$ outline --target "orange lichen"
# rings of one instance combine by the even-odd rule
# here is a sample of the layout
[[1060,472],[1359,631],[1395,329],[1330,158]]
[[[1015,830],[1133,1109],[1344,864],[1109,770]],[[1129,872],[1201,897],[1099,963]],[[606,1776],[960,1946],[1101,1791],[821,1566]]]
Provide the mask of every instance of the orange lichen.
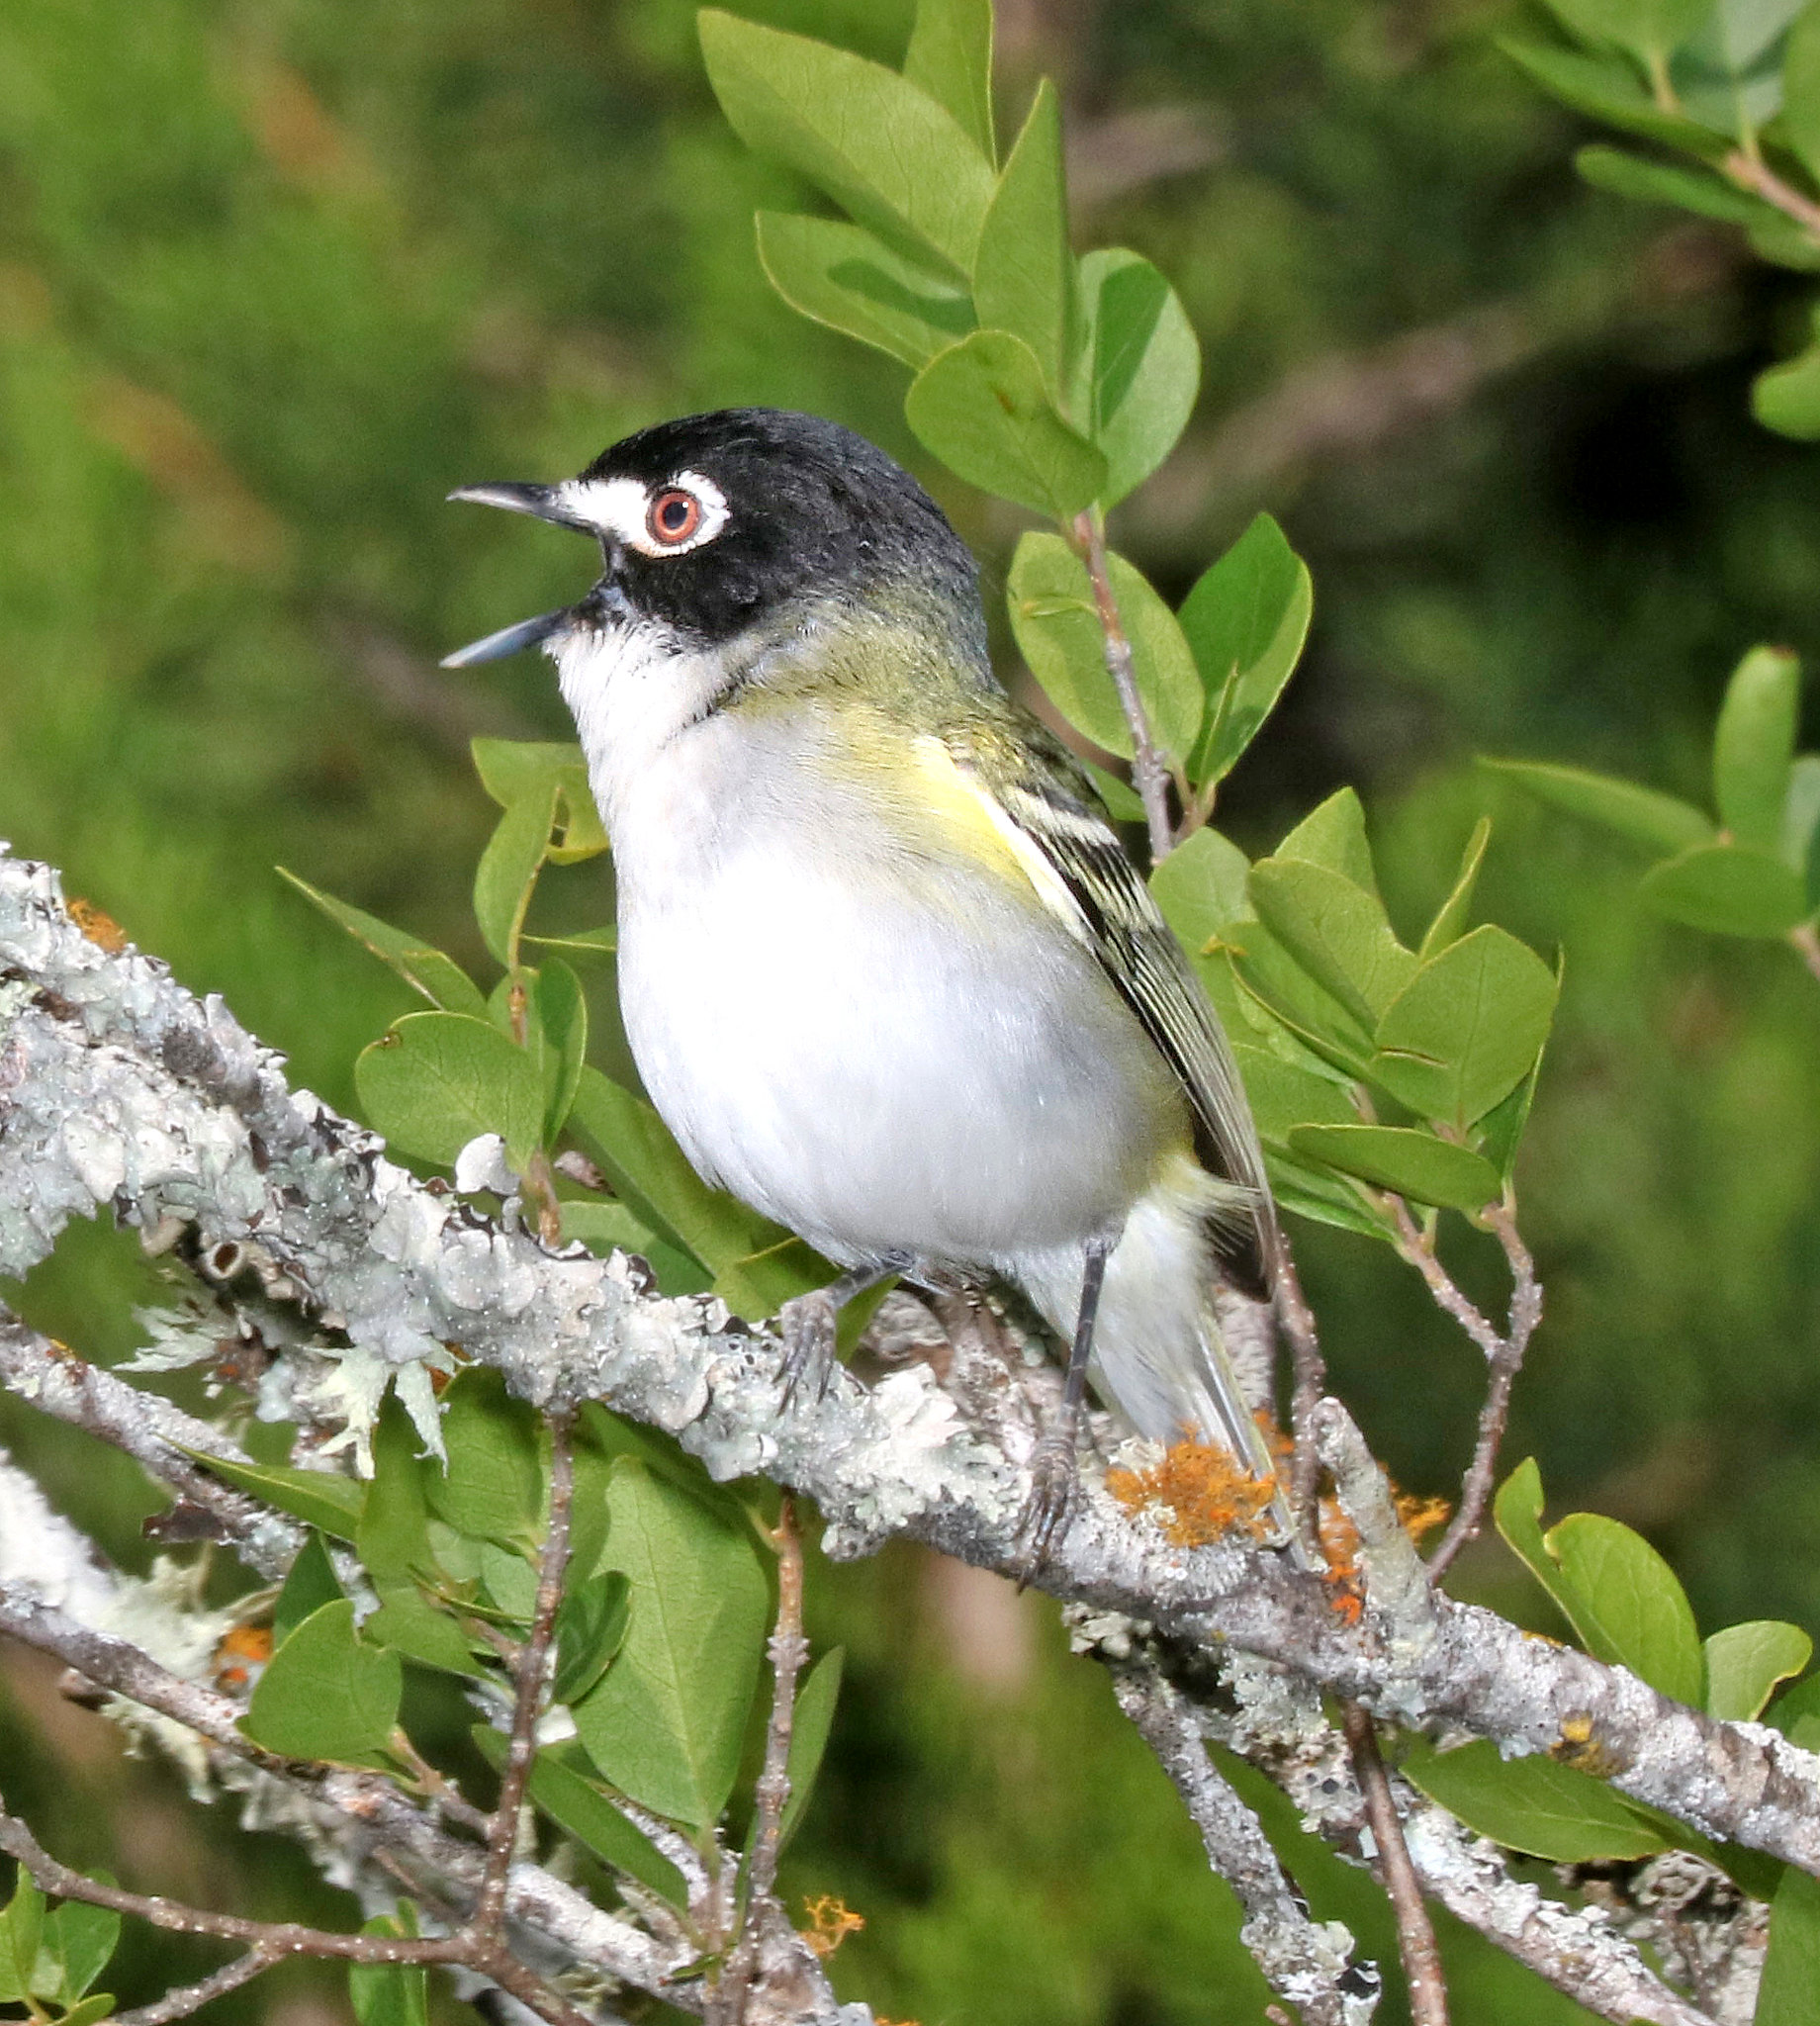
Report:
[[1225,1445],[1206,1443],[1190,1438],[1171,1446],[1157,1463],[1142,1469],[1116,1468],[1107,1472],[1106,1485],[1111,1495],[1131,1513],[1153,1512],[1169,1540],[1184,1547],[1206,1545],[1238,1532],[1253,1539],[1267,1539],[1273,1530],[1265,1515],[1276,1490],[1275,1482],[1253,1478]]
[[74,897],[66,900],[66,910],[72,922],[89,941],[110,954],[117,955],[129,948],[129,938],[119,924],[94,904],[82,898]]
[[1398,1491],[1393,1487],[1396,1509],[1400,1520],[1410,1539],[1418,1545],[1429,1532],[1446,1523],[1453,1511],[1450,1501],[1437,1497],[1428,1497]]
[[1326,1565],[1321,1574],[1334,1612],[1347,1625],[1357,1624],[1363,1612],[1364,1590],[1363,1574],[1358,1561],[1363,1542],[1356,1526],[1334,1499],[1321,1499],[1318,1505],[1318,1539]]
[[838,1896],[826,1894],[805,1899],[805,1911],[811,1924],[808,1929],[800,1931],[806,1945],[812,1953],[824,1959],[832,1955],[850,1934],[864,1928],[865,1924],[864,1917],[850,1910]]
[[230,1694],[244,1692],[252,1686],[273,1652],[274,1642],[272,1630],[266,1626],[239,1625],[229,1628],[217,1648],[215,1670],[218,1683]]

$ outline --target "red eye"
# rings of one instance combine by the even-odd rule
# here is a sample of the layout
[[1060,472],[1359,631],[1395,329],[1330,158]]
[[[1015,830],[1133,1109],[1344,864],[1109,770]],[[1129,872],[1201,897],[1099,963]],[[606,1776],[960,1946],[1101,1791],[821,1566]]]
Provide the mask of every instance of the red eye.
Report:
[[647,529],[653,540],[663,546],[675,547],[689,540],[699,529],[703,516],[702,505],[693,494],[679,487],[661,492],[652,503],[647,515]]

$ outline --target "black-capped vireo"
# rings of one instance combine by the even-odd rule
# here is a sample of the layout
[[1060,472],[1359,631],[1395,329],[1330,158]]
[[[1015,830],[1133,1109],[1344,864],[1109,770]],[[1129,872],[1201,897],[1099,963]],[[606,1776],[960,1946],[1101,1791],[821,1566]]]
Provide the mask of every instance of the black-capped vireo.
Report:
[[1213,1296],[1222,1283],[1264,1296],[1274,1249],[1273,1214],[1254,1127],[1217,1017],[1078,765],[993,679],[972,557],[933,501],[898,464],[850,430],[804,414],[741,409],[669,421],[627,437],[567,483],[476,486],[451,496],[526,512],[598,538],[606,567],[580,602],[500,631],[447,659],[459,667],[538,644],[556,663],[611,844],[618,883],[618,984],[627,1035],[648,1094],[699,1173],[794,1231],[847,1270],[833,1287],[789,1305],[782,1320],[793,1377],[826,1381],[839,1304],[889,1272],[934,1281],[995,1273],[1017,1284],[1072,1348],[1062,1421],[1039,1445],[1028,1526],[1039,1557],[1065,1520],[1073,1493],[1079,1405],[1087,1377],[1142,1435],[1223,1440],[1260,1477],[1272,1464],[1222,1341]]

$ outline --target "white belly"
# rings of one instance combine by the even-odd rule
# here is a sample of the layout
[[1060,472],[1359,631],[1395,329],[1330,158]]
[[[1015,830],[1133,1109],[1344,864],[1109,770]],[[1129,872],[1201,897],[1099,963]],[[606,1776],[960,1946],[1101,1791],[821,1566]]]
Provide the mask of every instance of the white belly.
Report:
[[964,866],[936,879],[914,859],[893,867],[876,827],[843,838],[840,822],[818,826],[811,858],[797,808],[731,811],[672,806],[670,822],[621,833],[620,987],[627,1034],[651,1098],[698,1169],[844,1262],[900,1249],[930,1260],[974,1264],[1118,1229],[1169,1141],[1185,1138],[1180,1099],[1163,1064],[1088,952],[1069,940],[1032,897]]

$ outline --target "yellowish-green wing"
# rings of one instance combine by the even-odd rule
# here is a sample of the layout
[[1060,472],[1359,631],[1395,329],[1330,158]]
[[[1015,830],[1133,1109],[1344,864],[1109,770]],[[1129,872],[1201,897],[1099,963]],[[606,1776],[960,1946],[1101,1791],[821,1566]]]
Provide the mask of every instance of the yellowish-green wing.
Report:
[[1084,778],[1058,745],[1052,753],[1046,733],[1017,740],[953,733],[945,742],[956,768],[1027,873],[1042,899],[1090,950],[1177,1076],[1196,1117],[1196,1152],[1210,1172],[1250,1192],[1254,1211],[1242,1243],[1221,1246],[1235,1277],[1260,1293],[1269,1278],[1274,1217],[1256,1132],[1230,1052],[1207,995]]

